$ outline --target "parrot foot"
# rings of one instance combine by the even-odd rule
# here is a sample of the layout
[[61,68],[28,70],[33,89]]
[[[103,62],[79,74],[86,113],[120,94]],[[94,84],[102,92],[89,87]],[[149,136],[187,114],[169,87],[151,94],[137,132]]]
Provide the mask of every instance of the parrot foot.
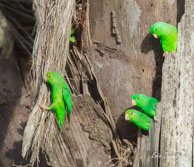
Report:
[[157,118],[155,116],[154,118],[154,122],[159,122]]
[[172,54],[175,58],[176,52],[177,51],[172,51],[171,55]]
[[43,105],[39,104],[40,108],[44,110],[42,111],[48,110],[48,107],[47,107]]
[[166,57],[169,53],[168,52],[164,52],[163,55],[163,57]]

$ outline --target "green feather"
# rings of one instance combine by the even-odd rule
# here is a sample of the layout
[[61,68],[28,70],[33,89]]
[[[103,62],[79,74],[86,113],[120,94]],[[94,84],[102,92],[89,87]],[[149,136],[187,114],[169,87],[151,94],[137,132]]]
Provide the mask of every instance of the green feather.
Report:
[[177,49],[177,27],[174,26],[164,22],[157,22],[151,26],[150,31],[150,32],[152,35],[155,34],[160,38],[160,43],[161,41],[162,48],[164,52],[168,52],[172,53],[170,52],[178,50]]
[[152,117],[154,117],[156,114],[156,105],[158,102],[158,100],[152,97],[147,96],[143,94],[136,94],[132,96],[132,100],[135,101],[137,106],[142,109],[144,113]]
[[77,42],[76,41],[76,40],[75,36],[71,36],[73,37],[70,37],[70,41],[73,43]]
[[52,89],[52,103],[48,110],[54,110],[56,113],[57,118],[59,122],[59,124],[62,130],[62,127],[64,119],[66,113],[66,109],[67,109],[68,117],[69,122],[70,120],[70,116],[72,109],[71,97],[71,93],[69,88],[63,77],[58,73],[56,72],[48,72],[46,76],[47,76],[47,82],[51,85]]
[[71,35],[75,34],[75,30],[73,28],[71,31]]
[[66,105],[68,120],[70,124],[70,117],[72,109],[71,97],[71,93],[68,86],[67,85],[66,83],[65,85],[65,87],[62,91],[63,97],[63,99]]
[[125,114],[125,119],[127,114],[129,121],[133,123],[142,129],[146,131],[149,131],[149,128],[151,124],[151,120],[152,120],[150,117],[145,114],[134,109],[130,109],[126,111]]
[[75,34],[75,30],[73,28],[71,31],[71,35],[70,40],[73,44],[74,42],[75,44],[76,40],[75,36],[71,36]]

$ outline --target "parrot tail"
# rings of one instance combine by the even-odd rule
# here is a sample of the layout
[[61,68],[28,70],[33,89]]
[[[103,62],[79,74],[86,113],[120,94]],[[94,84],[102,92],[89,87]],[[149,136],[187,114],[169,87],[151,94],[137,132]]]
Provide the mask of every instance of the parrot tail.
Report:
[[60,127],[60,131],[62,131],[63,121],[60,121],[59,124]]
[[70,125],[70,116],[71,115],[67,114],[68,122]]

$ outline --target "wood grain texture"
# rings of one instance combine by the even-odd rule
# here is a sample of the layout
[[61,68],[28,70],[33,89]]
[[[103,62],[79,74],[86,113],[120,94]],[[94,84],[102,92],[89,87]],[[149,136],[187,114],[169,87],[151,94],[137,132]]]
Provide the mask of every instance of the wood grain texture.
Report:
[[[110,108],[117,126],[118,131],[121,138],[129,138],[129,134],[131,130],[129,126],[125,125],[123,118],[123,114],[126,109],[132,106],[131,101],[131,96],[136,93],[143,93],[160,99],[161,77],[162,72],[161,69],[163,61],[161,47],[159,41],[154,39],[149,33],[152,24],[157,21],[165,21],[176,26],[176,2],[172,0],[158,1],[149,0],[147,1],[134,0],[114,1],[100,1],[90,0],[90,26],[92,41],[94,42],[93,47],[93,51],[89,58],[92,63],[94,69],[101,88],[107,98],[110,105]],[[118,31],[121,37],[121,44],[116,43],[115,36],[112,34],[111,11],[115,11]],[[101,44],[96,44],[95,41],[97,41]],[[103,54],[99,52],[103,50]]]
[[[44,150],[49,157],[49,162],[53,167],[73,166],[87,166],[91,167],[100,166],[105,166],[109,158],[110,152],[111,132],[107,125],[106,119],[100,114],[110,110],[116,122],[117,130],[122,139],[136,140],[136,135],[138,135],[137,150],[135,155],[134,166],[155,167],[162,165],[170,164],[170,160],[160,158],[152,158],[153,153],[164,153],[166,148],[172,145],[172,149],[178,146],[172,143],[171,135],[178,136],[173,129],[176,128],[175,111],[176,106],[180,108],[182,95],[180,97],[174,87],[180,87],[177,83],[177,77],[179,78],[177,71],[180,68],[178,63],[189,61],[191,59],[182,58],[177,60],[168,55],[163,66],[162,99],[158,106],[157,117],[159,122],[153,123],[148,136],[140,131],[138,133],[125,123],[123,113],[127,107],[131,107],[131,96],[136,93],[144,93],[148,95],[160,98],[162,66],[163,61],[161,47],[158,41],[149,35],[150,26],[157,21],[164,21],[175,25],[177,16],[176,7],[176,1],[170,0],[159,1],[155,0],[142,1],[138,0],[111,1],[95,0],[89,0],[89,26],[92,44],[88,45],[87,40],[83,40],[83,53],[77,54],[78,57],[71,57],[67,59],[67,53],[71,26],[66,27],[67,33],[63,32],[63,21],[64,17],[59,17],[57,10],[51,10],[52,0],[47,6],[41,1],[44,8],[40,7],[39,10],[44,14],[39,16],[40,22],[35,47],[37,48],[34,53],[33,75],[34,107],[25,132],[25,136],[27,144],[24,142],[23,152],[26,153],[29,149],[33,140],[34,133],[38,139],[42,139],[42,135],[49,132],[54,129],[55,137],[51,138],[53,142],[54,148],[50,145],[45,138],[36,144]],[[42,113],[38,107],[39,103],[50,104],[49,94],[43,81],[43,78],[48,70],[54,70],[67,76],[65,70],[70,73],[73,81],[67,79],[72,91],[77,97],[73,97],[73,111],[71,128],[65,128],[62,134],[58,132],[56,126],[50,126],[50,124],[55,122],[54,113]],[[121,38],[121,44],[116,43],[116,37],[112,34],[111,12],[113,9],[116,13],[117,31]],[[48,18],[54,18],[58,17],[57,22],[53,22],[55,26],[50,25]],[[182,69],[180,76],[188,77],[181,64]],[[44,131],[36,131],[36,126],[43,126]],[[182,93],[185,96],[185,87],[181,87]],[[35,149],[35,155],[40,151]],[[32,135],[27,135],[30,130]],[[46,33],[41,31],[47,29]],[[67,34],[67,39],[63,37]],[[84,94],[80,96],[80,91]],[[135,134],[135,138],[130,136]],[[170,110],[175,112],[166,112]],[[179,83],[183,84],[184,80]],[[62,31],[58,31],[59,27]],[[56,41],[56,37],[60,42]],[[189,64],[187,68],[191,68]],[[166,113],[170,115],[162,115]],[[182,130],[178,133],[182,134]],[[184,106],[190,109],[189,106]],[[64,10],[60,8],[61,12]]]
[[[161,101],[157,107],[157,115],[159,122],[154,124],[151,128],[148,138],[144,137],[138,140],[138,149],[141,150],[137,155],[137,161],[135,161],[134,166],[139,166],[168,167],[166,166],[175,167],[189,167],[193,166],[193,123],[194,92],[193,88],[194,88],[193,80],[194,74],[193,70],[194,64],[193,49],[194,45],[193,32],[193,26],[194,28],[193,20],[194,16],[192,10],[193,12],[194,3],[189,0],[185,2],[185,13],[180,22],[178,28],[178,48],[177,53],[175,58],[170,55],[166,57],[163,65],[162,74],[162,80]],[[159,125],[159,129],[155,127]],[[154,132],[152,128],[156,128]],[[147,146],[145,147],[146,142]]]
[[[33,101],[33,108],[26,126],[24,134],[22,152],[23,157],[27,157],[29,152],[33,152],[30,156],[30,162],[32,166],[37,162],[42,151],[48,158],[46,159],[46,163],[54,167],[85,167],[105,166],[110,159],[110,155],[112,136],[102,105],[105,101],[102,92],[98,87],[96,79],[86,55],[80,53],[77,48],[72,49],[69,55],[69,44],[71,25],[72,18],[75,7],[74,1],[60,1],[62,0],[50,1],[40,1],[37,7],[37,16],[38,22],[36,38],[34,48],[34,53],[32,71],[32,88],[34,100]],[[39,104],[44,104],[48,106],[51,104],[50,96],[50,92],[44,81],[47,71],[57,71],[63,76],[64,76],[69,85],[72,92],[72,105],[71,124],[68,124],[66,119],[61,133],[58,127],[58,122],[56,119],[55,113],[47,111],[44,112],[40,109]],[[108,108],[105,103],[103,107]],[[80,94],[84,91],[84,95]]]
[[160,166],[189,167],[193,166],[193,135],[194,93],[194,85],[193,81],[194,77],[194,48],[194,40],[193,36],[194,34],[193,30],[194,26],[194,17],[193,13],[194,3],[188,0],[189,1],[185,1],[185,12],[179,25],[178,34],[178,49],[177,54],[175,59],[172,59],[172,57],[168,57],[165,61],[163,69],[162,96],[161,104],[163,104],[161,108],[159,108],[162,112],[162,117],[161,140],[161,155],[163,155],[160,162]]
[[[75,4],[74,1],[60,1],[62,0],[55,1],[46,0],[42,1],[38,1],[36,8],[37,26],[37,31],[33,51],[33,55],[32,59],[33,61],[31,75],[31,87],[33,95],[33,104],[32,111],[30,115],[29,119],[25,128],[23,140],[22,151],[22,156],[26,157],[30,151],[32,153],[30,161],[32,165],[39,160],[40,150],[46,147],[47,149],[52,150],[52,141],[62,137],[61,136],[55,124],[54,113],[50,112],[44,112],[40,109],[39,104],[45,104],[49,105],[50,101],[50,95],[45,83],[44,84],[44,79],[48,71],[56,71],[62,74],[64,74],[66,62],[68,54],[69,48],[69,43],[71,24],[68,23],[71,22],[74,11]],[[60,142],[54,145],[56,148],[60,147]],[[67,159],[66,155],[64,155],[64,159],[60,159],[62,160]],[[67,166],[72,163],[67,161]],[[60,155],[63,155],[63,150]],[[56,153],[55,158],[58,158]],[[53,140],[53,135],[55,137]]]

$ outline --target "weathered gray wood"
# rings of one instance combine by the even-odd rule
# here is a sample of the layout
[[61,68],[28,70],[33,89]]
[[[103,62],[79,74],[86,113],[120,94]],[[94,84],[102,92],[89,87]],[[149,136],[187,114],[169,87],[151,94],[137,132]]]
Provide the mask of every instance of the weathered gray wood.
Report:
[[[122,138],[129,137],[131,134],[124,128],[122,128],[122,114],[127,107],[130,107],[130,98],[133,93],[143,93],[155,96],[161,85],[156,85],[158,90],[152,88],[152,83],[155,85],[153,78],[160,77],[155,70],[157,61],[161,66],[162,58],[160,57],[161,47],[157,48],[149,47],[152,43],[155,47],[155,42],[148,35],[150,26],[157,21],[165,21],[175,25],[176,17],[176,11],[167,9],[176,9],[176,3],[172,0],[155,0],[143,1],[139,0],[111,1],[106,1],[100,0],[98,1],[90,0],[90,27],[92,40],[95,44],[89,47],[90,53],[87,49],[88,45],[83,42],[84,52],[86,52],[91,63],[85,63],[97,73],[96,78],[94,77],[94,73],[89,70],[89,74],[85,73],[82,77],[89,76],[90,82],[83,81],[83,92],[92,95],[90,96],[103,106],[104,100],[101,95],[103,91],[108,100],[113,116],[117,122],[119,131]],[[40,15],[40,29],[38,33],[41,43],[36,43],[37,52],[35,52],[33,71],[33,87],[35,98],[39,97],[31,115],[29,125],[34,125],[26,128],[24,138],[31,138],[24,145],[24,152],[30,148],[33,135],[40,139],[45,131],[36,131],[36,126],[43,126],[47,134],[50,130],[45,127],[49,126],[54,119],[50,114],[42,113],[38,107],[38,103],[50,104],[48,98],[49,94],[42,80],[43,77],[48,70],[56,70],[64,75],[64,69],[67,56],[60,52],[67,51],[68,43],[67,39],[61,43],[50,38],[49,34],[42,34],[41,28],[47,28],[48,32],[60,39],[64,37],[66,33],[58,31],[64,18],[56,19],[60,22],[54,26],[48,22],[48,18],[53,16],[53,10],[49,10],[45,13],[44,9],[53,9],[44,5],[39,8],[43,15]],[[58,133],[54,140],[54,149],[46,147],[48,143],[42,147],[50,157],[54,156],[50,162],[54,166],[63,166],[64,162],[68,166],[87,164],[88,156],[91,161],[90,166],[98,166],[98,162],[104,165],[107,158],[104,150],[100,150],[101,157],[94,156],[89,157],[89,148],[88,144],[94,144],[87,137],[95,138],[92,130],[88,134],[83,132],[80,125],[83,122],[81,118],[82,114],[78,115],[79,105],[77,104],[72,114],[74,122],[72,126],[76,131],[68,131],[62,136]],[[158,116],[159,122],[154,124],[151,128],[150,132],[151,136],[146,136],[139,133],[138,142],[138,148],[135,160],[134,166],[150,166],[157,167],[159,162],[157,158],[151,158],[151,155],[156,152],[157,155],[160,151],[159,148],[160,128],[160,115],[162,112],[163,103],[159,103],[159,107]],[[72,68],[73,63],[69,60],[69,67],[74,79],[81,79],[75,75],[82,75],[81,68],[85,69],[83,61],[80,65],[78,62],[83,60],[87,62],[85,55],[81,54],[76,65],[74,64],[78,69]],[[118,31],[115,30],[118,36],[116,38],[111,36],[111,10],[115,10]],[[166,66],[163,70],[168,70],[173,73],[177,67],[175,61],[172,57],[167,57],[165,61]],[[173,76],[167,76],[169,84],[176,84]],[[98,139],[97,143],[108,147],[109,140],[105,142]],[[77,93],[74,89],[78,88],[79,82],[76,80],[73,86],[73,91]],[[80,103],[85,102],[82,96],[76,100]],[[173,89],[166,92],[170,96],[174,94]],[[91,99],[87,99],[90,103],[90,107],[95,106]],[[93,108],[87,113],[93,115],[95,110]],[[86,144],[78,144],[81,140],[88,141]],[[169,70],[167,61],[171,62],[172,65]],[[35,155],[38,155],[39,150],[35,149]],[[32,136],[28,134],[32,127]],[[93,122],[86,117],[86,122]],[[120,45],[115,44],[119,38]],[[68,148],[73,143],[75,147]],[[75,134],[81,136],[76,138]],[[69,31],[66,36],[69,38]],[[59,46],[59,51],[55,49]],[[102,92],[99,88],[97,87],[102,87]],[[57,127],[48,127],[52,129]],[[72,136],[72,142],[69,141]],[[59,12],[54,11],[57,15]],[[154,50],[153,53],[148,51]],[[95,124],[94,129],[98,126]],[[37,143],[42,145],[42,142]],[[44,39],[45,36],[49,38]],[[66,45],[64,48],[64,42]],[[97,52],[94,52],[95,48]],[[90,92],[88,89],[90,86]],[[79,101],[81,98],[83,101]],[[80,128],[78,131],[76,128]]]
[[[139,129],[138,135],[137,148],[133,165],[133,167],[137,167],[141,166],[144,167],[150,166],[148,167],[157,167],[159,158],[158,160],[159,153],[159,144],[160,132],[161,116],[161,112],[157,111],[157,118],[158,122],[156,122],[152,121],[152,124],[148,134],[142,134],[140,130]],[[156,105],[159,107],[160,105],[161,104]]]
[[[46,163],[55,167],[81,167],[85,166],[90,167],[100,166],[105,166],[110,159],[110,145],[112,138],[111,132],[103,109],[100,104],[106,103],[105,102],[102,92],[98,86],[96,79],[86,55],[81,54],[75,46],[71,51],[71,55],[69,55],[69,42],[71,26],[71,21],[75,7],[74,1],[48,0],[50,1],[39,1],[37,8],[37,13],[38,25],[34,49],[33,65],[32,70],[32,87],[34,99],[34,105],[25,129],[23,143],[22,153],[23,157],[27,156],[29,152],[32,152],[30,159],[32,166],[39,158],[40,148],[48,158]],[[62,131],[61,133],[57,127],[58,124],[54,112],[46,111],[44,112],[40,109],[39,104],[50,105],[50,92],[43,81],[48,71],[56,71],[64,75],[69,85],[72,92],[72,107],[71,122],[69,125],[66,119],[65,119]],[[103,104],[105,108],[109,108],[107,104]],[[85,95],[80,95],[82,90]],[[90,93],[88,88],[90,84]],[[79,87],[84,87],[83,90]],[[68,78],[67,72],[70,76]]]
[[193,167],[193,131],[194,97],[194,57],[194,16],[193,12],[194,6],[194,2],[189,0],[185,2],[185,13],[179,25],[178,40],[178,48],[176,58],[168,57],[165,61],[163,68],[162,97],[161,104],[163,105],[158,109],[162,111],[162,121],[160,150],[161,156],[160,166],[162,167],[166,166],[177,167]]
[[[122,114],[126,108],[131,107],[131,96],[136,93],[144,93],[151,96],[159,97],[160,89],[162,58],[161,46],[160,46],[159,41],[154,40],[151,36],[148,35],[152,24],[157,21],[164,21],[174,25],[176,24],[177,5],[176,1],[162,0],[152,0],[148,1],[134,0],[114,1],[90,0],[90,27],[92,40],[97,41],[101,44],[97,44],[94,42],[93,48],[97,50],[91,54],[89,58],[93,65],[101,88],[102,88],[104,94],[107,98],[110,105],[111,111],[115,120],[119,134],[122,140],[126,138],[131,140],[130,136],[137,132],[131,130],[129,126],[125,122]],[[159,163],[157,158],[151,158],[152,154],[159,152],[160,122],[160,115],[158,115],[159,122],[153,125],[150,131],[150,136],[142,135],[139,131],[138,136],[138,144],[134,162],[134,166],[154,167]],[[111,16],[111,11],[114,11],[114,17],[117,23],[117,29],[119,30],[121,38],[121,44],[116,43],[115,36],[111,36],[112,27],[110,23],[112,19]],[[99,53],[99,50],[103,50],[103,54]],[[112,49],[107,49],[108,47]]]
[[[56,71],[62,74],[66,73],[65,72],[65,68],[67,57],[69,53],[69,42],[72,17],[75,9],[75,2],[68,0],[65,1],[61,0],[54,1],[48,0],[44,0],[42,1],[38,1],[36,8],[37,8],[37,30],[33,52],[33,59],[31,85],[32,90],[33,94],[33,104],[32,111],[30,115],[29,119],[25,128],[22,149],[22,156],[25,157],[27,156],[29,152],[32,152],[31,161],[32,165],[39,160],[40,147],[48,154],[49,150],[53,151],[55,156],[53,160],[54,164],[60,166],[62,161],[66,166],[72,166],[72,158],[68,156],[69,152],[68,148],[67,150],[68,154],[64,154],[64,150],[59,150],[60,147],[67,147],[64,143],[60,143],[61,135],[55,123],[54,113],[50,112],[44,112],[40,109],[39,104],[49,105],[50,101],[50,95],[45,83],[43,82],[46,74],[49,71]],[[55,141],[55,145],[53,149],[52,147],[53,139]],[[63,155],[63,158],[59,158],[60,155]],[[61,161],[56,161],[57,158],[61,160]],[[60,140],[57,143],[56,140]]]
[[[163,60],[162,56],[161,47],[158,41],[148,35],[152,24],[157,21],[165,21],[175,25],[176,23],[176,1],[171,0],[147,0],[146,2],[141,0],[125,0],[121,1],[115,0],[111,1],[95,0],[90,0],[90,28],[92,41],[94,42],[93,47],[94,51],[90,54],[89,58],[95,71],[100,86],[110,105],[110,108],[117,126],[118,131],[121,138],[129,138],[131,129],[126,125],[122,115],[127,107],[131,107],[131,96],[136,93],[143,93],[151,96],[160,97],[161,79],[161,68]],[[117,24],[117,28],[120,33],[121,39],[121,44],[117,44],[115,36],[112,36],[111,10],[114,11],[114,17]],[[101,44],[95,44],[97,40]],[[103,51],[102,55],[99,50]]]
[[194,94],[194,49],[194,13],[193,15],[194,2],[188,0],[185,3],[185,13],[181,20],[178,31],[178,48],[177,53],[175,58],[169,54],[165,59],[162,71],[162,80],[161,101],[157,107],[157,115],[159,122],[152,125],[149,136],[143,136],[142,138],[138,138],[138,144],[137,149],[141,151],[138,152],[134,166],[136,167],[140,166],[163,167],[193,167],[193,134]]

